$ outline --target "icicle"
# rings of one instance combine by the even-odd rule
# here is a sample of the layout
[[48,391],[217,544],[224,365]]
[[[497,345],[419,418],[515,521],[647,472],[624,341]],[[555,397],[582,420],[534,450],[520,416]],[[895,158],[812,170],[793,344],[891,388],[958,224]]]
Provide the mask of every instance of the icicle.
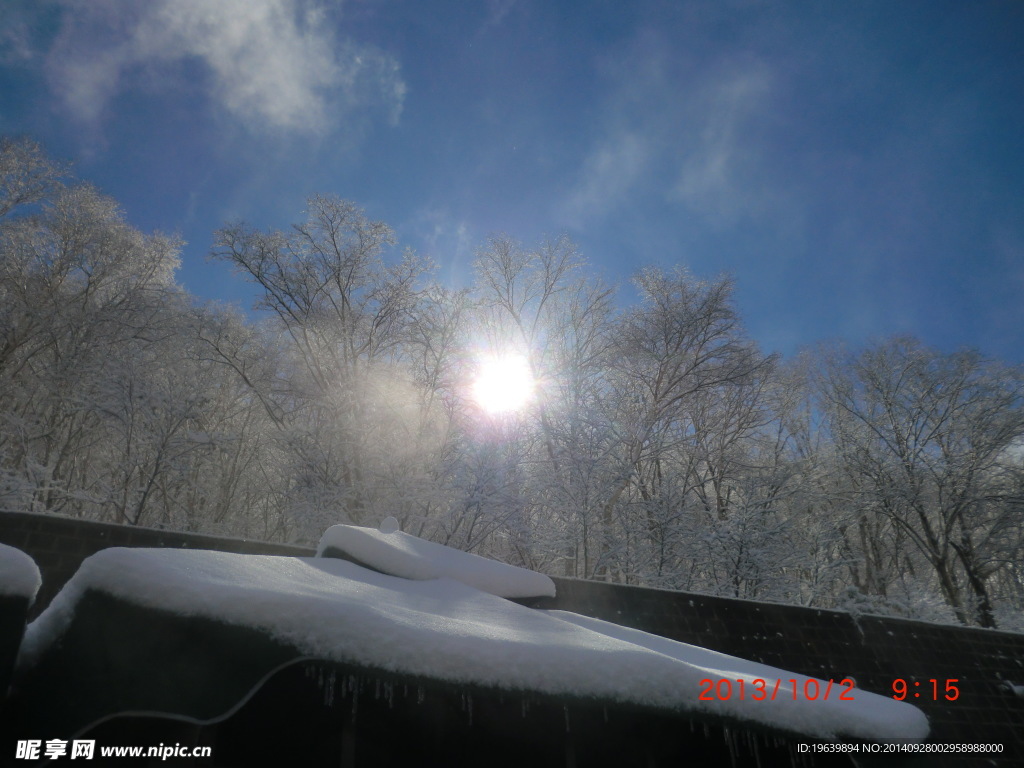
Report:
[[469,725],[472,726],[473,722],[473,706],[472,693],[466,695],[466,699]]
[[528,705],[527,701],[524,696],[521,700],[521,716],[524,720],[527,716],[528,710]]
[[394,701],[394,684],[390,682],[385,682],[384,687],[385,693],[385,697],[388,704],[388,709],[393,709]]
[[731,768],[736,768],[736,750],[737,746],[732,733],[728,727],[723,727],[723,737],[728,747]]
[[377,677],[375,680],[375,700],[379,700],[381,692],[381,680]]
[[328,706],[333,707],[334,703],[335,692],[336,672],[332,669],[327,676],[325,685],[323,689],[324,699],[324,706]]
[[576,768],[577,765],[576,760],[576,756],[574,744],[572,738],[567,733],[565,740],[565,768]]
[[425,693],[424,689],[422,685],[417,685],[417,704],[423,704],[425,697]]
[[805,767],[814,765],[813,761],[808,759],[808,755],[796,753],[794,743],[788,742],[787,747],[790,757],[791,765],[795,768]]
[[563,705],[563,710],[564,714],[566,734],[570,733],[570,717],[568,707],[565,705]]

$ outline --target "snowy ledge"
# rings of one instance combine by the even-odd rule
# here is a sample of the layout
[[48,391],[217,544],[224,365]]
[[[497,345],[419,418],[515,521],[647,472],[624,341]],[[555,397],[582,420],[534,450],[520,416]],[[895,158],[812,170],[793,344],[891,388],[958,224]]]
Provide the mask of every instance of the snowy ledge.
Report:
[[[414,581],[378,573],[344,560],[244,555],[209,551],[113,548],[89,557],[47,610],[28,627],[18,667],[28,669],[62,639],[85,592],[95,589],[133,604],[183,616],[200,616],[255,629],[307,656],[435,680],[647,706],[687,714],[733,718],[813,738],[850,738],[880,741],[920,741],[928,736],[929,726],[923,713],[911,705],[855,689],[854,701],[794,699],[788,681],[794,677],[800,687],[807,677],[569,613],[532,610],[448,578]],[[785,681],[776,701],[730,700],[701,701],[701,679],[743,679],[752,687],[754,678]]]
[[346,525],[331,526],[322,536],[317,551],[319,557],[335,548],[359,563],[386,574],[414,580],[450,578],[494,595],[509,598],[554,597],[556,593],[554,582],[546,575],[486,558],[432,542],[401,532],[396,519],[389,517],[376,529]]
[[32,558],[20,550],[7,545],[0,544],[0,595],[28,598],[29,604],[33,602],[42,582],[40,572],[36,564]]

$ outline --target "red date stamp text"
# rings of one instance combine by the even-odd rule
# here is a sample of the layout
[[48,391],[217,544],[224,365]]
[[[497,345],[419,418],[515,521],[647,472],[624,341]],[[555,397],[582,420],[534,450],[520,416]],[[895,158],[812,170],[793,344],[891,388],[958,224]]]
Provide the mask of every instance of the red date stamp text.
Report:
[[855,681],[849,677],[838,681],[809,678],[801,679],[766,679],[756,678],[751,680],[722,678],[718,679],[705,678],[699,681],[700,690],[699,699],[705,701],[727,701],[735,699],[761,701],[773,701],[786,699],[811,701],[822,700],[854,701]]

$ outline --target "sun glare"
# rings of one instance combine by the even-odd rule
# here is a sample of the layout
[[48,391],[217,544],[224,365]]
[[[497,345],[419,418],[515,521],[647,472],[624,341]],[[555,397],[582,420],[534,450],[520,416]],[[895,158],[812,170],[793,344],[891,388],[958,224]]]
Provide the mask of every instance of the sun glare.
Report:
[[509,355],[498,357],[488,357],[481,360],[478,375],[473,385],[473,394],[476,401],[484,410],[490,413],[510,412],[522,408],[528,401],[533,391],[534,385],[527,360],[522,355]]

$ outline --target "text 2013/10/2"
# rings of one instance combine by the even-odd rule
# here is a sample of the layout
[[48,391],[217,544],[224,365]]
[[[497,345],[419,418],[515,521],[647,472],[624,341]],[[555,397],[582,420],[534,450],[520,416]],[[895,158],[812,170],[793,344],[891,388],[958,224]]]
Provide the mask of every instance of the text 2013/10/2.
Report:
[[749,681],[742,679],[731,680],[724,677],[717,680],[706,678],[699,681],[700,689],[699,699],[706,701],[722,700],[727,701],[736,698],[740,700],[748,699],[756,701],[776,701],[780,696],[794,700],[804,699],[810,701],[836,699],[843,701],[854,701],[853,690],[856,684],[850,677],[837,681],[831,679],[827,681],[808,678],[802,682],[794,678],[785,680],[777,679],[773,681],[757,678]]

